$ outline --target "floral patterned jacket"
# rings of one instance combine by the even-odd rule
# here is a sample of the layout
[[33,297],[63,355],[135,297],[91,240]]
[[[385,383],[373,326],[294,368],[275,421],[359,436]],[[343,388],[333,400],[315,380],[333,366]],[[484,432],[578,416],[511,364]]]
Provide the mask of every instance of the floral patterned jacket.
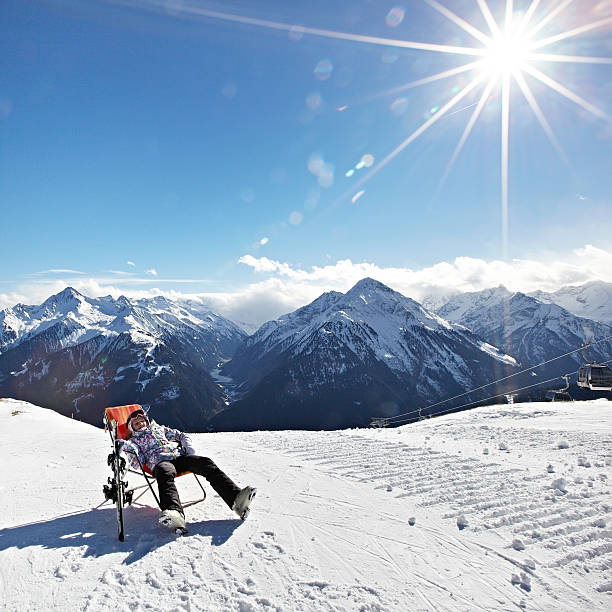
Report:
[[[138,468],[138,462],[135,456],[152,471],[160,461],[170,461],[183,454],[193,454],[194,450],[188,435],[178,430],[153,423],[149,427],[144,428],[132,435],[130,439],[124,442],[121,452],[126,452],[132,466]],[[180,443],[179,447],[176,443]]]

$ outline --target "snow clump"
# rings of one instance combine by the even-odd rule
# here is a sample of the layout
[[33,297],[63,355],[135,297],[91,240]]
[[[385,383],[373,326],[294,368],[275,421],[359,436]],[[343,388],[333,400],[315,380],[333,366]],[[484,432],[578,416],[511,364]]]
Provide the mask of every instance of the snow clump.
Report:
[[512,548],[518,551],[521,551],[525,549],[525,544],[524,546],[523,541],[517,538],[512,541]]
[[518,586],[528,592],[531,591],[531,579],[529,575],[525,572],[521,572],[520,577],[516,574],[512,574],[511,583]]
[[456,522],[459,529],[460,530],[462,530],[468,527],[469,523],[466,518],[464,514],[461,514],[461,515],[457,517]]
[[570,447],[569,442],[568,442],[565,440],[560,440],[557,444],[557,449],[566,449]]
[[563,478],[558,478],[553,481],[551,487],[556,490],[564,494],[567,493],[567,484],[565,479]]

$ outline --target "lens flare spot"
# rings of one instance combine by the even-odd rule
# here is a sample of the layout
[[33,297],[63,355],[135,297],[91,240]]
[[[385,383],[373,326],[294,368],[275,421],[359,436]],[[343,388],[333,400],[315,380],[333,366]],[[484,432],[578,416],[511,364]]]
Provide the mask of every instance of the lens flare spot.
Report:
[[351,202],[354,203],[360,198],[362,197],[365,192],[364,190],[361,190],[358,192],[352,197]]
[[343,112],[348,109],[348,105],[344,105],[342,106],[337,108],[336,110],[339,112]]
[[320,173],[325,163],[321,155],[317,153],[312,153],[308,160],[307,166],[310,173],[316,176]]
[[334,174],[335,170],[333,165],[325,161],[319,153],[313,153],[309,158],[307,166],[309,171],[315,176],[317,177],[318,183],[322,188],[328,188],[332,186],[334,182]]
[[390,27],[396,27],[401,24],[404,19],[405,15],[405,8],[398,6],[396,6],[389,10],[385,19],[386,24]]
[[294,211],[290,214],[289,219],[289,223],[293,225],[299,225],[302,223],[303,219],[303,214],[297,211]]
[[429,111],[430,115],[434,115],[438,111],[440,107],[436,105],[436,106],[431,107]]
[[264,237],[260,239],[259,244],[263,246],[267,244],[269,242],[269,238],[268,237]]
[[361,163],[363,163],[363,166],[367,168],[371,167],[374,163],[374,156],[370,154],[364,154],[361,159]]
[[333,70],[333,65],[330,59],[323,59],[318,62],[314,70],[314,74],[317,79],[323,81],[327,80],[331,77]]
[[349,169],[345,174],[346,177],[349,178],[354,175],[355,171],[354,169]]
[[302,26],[294,25],[289,29],[288,36],[290,40],[295,41],[300,41],[303,37],[306,29]]
[[390,110],[392,114],[399,117],[405,113],[408,108],[408,99],[404,97],[403,98],[399,98],[393,101],[390,106]]
[[306,104],[309,109],[315,111],[321,108],[322,102],[322,97],[319,93],[313,92],[308,95],[306,99]]
[[327,189],[333,186],[334,182],[334,170],[332,165],[326,165],[321,173],[318,177],[318,184],[322,187]]

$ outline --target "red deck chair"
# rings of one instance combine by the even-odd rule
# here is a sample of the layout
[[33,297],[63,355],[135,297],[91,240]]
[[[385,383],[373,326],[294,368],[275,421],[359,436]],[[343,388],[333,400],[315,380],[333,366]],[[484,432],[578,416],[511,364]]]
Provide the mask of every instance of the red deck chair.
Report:
[[[138,404],[133,404],[124,406],[110,407],[106,408],[103,420],[105,428],[109,432],[113,446],[114,440],[113,433],[115,429],[115,424],[117,427],[117,437],[121,439],[127,440],[131,437],[131,433],[127,427],[126,423],[128,417],[134,410],[143,408]],[[130,468],[127,470],[133,473],[141,475],[145,478],[146,484],[133,488],[132,491],[144,489],[136,498],[132,499],[133,504],[146,493],[147,486],[153,495],[159,507],[160,506],[159,497],[152,485],[156,480],[149,468],[141,463],[137,456],[135,456],[140,467],[140,471]],[[197,475],[190,472],[179,472],[177,477],[189,474],[193,475],[201,490],[202,494],[201,498],[182,503],[183,507],[191,506],[205,500],[206,493],[202,484]]]

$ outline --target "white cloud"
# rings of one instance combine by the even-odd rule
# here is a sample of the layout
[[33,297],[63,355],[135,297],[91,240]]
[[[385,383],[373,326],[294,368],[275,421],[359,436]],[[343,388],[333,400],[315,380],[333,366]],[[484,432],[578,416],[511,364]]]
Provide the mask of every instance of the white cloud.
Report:
[[122,276],[132,276],[136,273],[133,272],[116,270],[108,270],[108,273],[115,275]]
[[29,297],[25,294],[14,292],[9,293],[0,293],[0,309],[2,309],[14,306],[15,304],[27,302],[28,298]]
[[79,275],[85,275],[86,273],[81,271],[69,269],[49,269],[32,273],[30,276],[43,276],[60,274]]
[[511,291],[531,292],[537,290],[554,291],[565,285],[580,284],[592,280],[612,281],[612,253],[590,245],[586,246],[563,258],[540,254],[529,259],[515,259],[510,261],[490,260],[468,257],[457,257],[451,262],[442,262],[420,269],[393,267],[382,267],[372,263],[355,263],[348,259],[325,266],[313,266],[307,270],[294,267],[288,263],[245,255],[238,261],[251,267],[258,273],[273,277],[266,281],[248,286],[248,298],[241,304],[248,310],[248,299],[254,299],[260,306],[265,300],[257,298],[258,292],[274,291],[278,306],[269,311],[289,311],[304,305],[326,291],[333,290],[345,292],[363,277],[372,277],[405,295],[419,301],[429,297],[450,295],[504,285]]
[[[17,303],[37,304],[69,285],[90,297],[125,295],[132,298],[141,298],[162,295],[174,299],[195,299],[204,302],[214,311],[235,321],[246,323],[253,327],[292,311],[310,302],[323,293],[332,290],[345,292],[363,277],[372,277],[405,295],[419,301],[427,297],[446,296],[457,293],[504,285],[510,290],[528,292],[536,290],[553,291],[565,285],[579,284],[592,280],[612,281],[612,249],[608,251],[592,245],[585,246],[561,257],[550,254],[534,254],[527,258],[508,261],[482,259],[463,256],[448,262],[443,261],[424,268],[384,267],[368,262],[353,263],[349,258],[323,266],[314,266],[304,269],[265,257],[256,257],[247,253],[237,261],[249,267],[261,278],[227,292],[185,292],[178,289],[189,284],[200,286],[211,281],[200,279],[160,279],[113,276],[96,278],[70,277],[33,280],[17,287],[12,292],[0,294],[0,307],[12,306]],[[158,287],[150,287],[153,281]]]

